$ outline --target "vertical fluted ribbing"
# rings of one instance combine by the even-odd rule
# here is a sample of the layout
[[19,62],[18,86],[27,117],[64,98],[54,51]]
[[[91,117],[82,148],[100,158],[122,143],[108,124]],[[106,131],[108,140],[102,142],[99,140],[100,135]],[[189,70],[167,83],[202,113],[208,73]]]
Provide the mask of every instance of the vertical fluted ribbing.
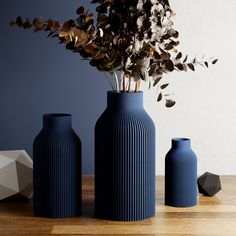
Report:
[[151,217],[155,215],[155,128],[153,122],[143,109],[138,107],[137,109],[125,109],[125,111],[116,111],[107,109],[98,121],[96,125],[95,136],[95,211],[96,217],[122,221],[129,221],[140,220]]
[[79,139],[72,130],[65,134],[50,134],[44,131],[41,132],[36,138],[34,142],[34,167],[33,171],[34,175],[34,212],[38,217],[61,218],[77,216],[81,214],[81,144]]

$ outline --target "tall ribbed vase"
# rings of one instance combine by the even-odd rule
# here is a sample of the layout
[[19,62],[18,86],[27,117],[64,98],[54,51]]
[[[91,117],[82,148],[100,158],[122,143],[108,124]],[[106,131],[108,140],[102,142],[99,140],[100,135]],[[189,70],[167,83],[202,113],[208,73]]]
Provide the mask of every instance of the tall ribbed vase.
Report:
[[35,139],[33,147],[33,188],[34,192],[33,199],[33,208],[35,215],[42,217],[55,218],[75,217],[81,214],[81,143],[79,138],[71,127],[71,115],[67,114],[49,114],[43,116],[43,128]]
[[143,107],[143,93],[122,93],[108,92],[107,97],[107,108],[96,123],[95,134],[95,213],[96,217],[106,219],[120,221],[129,221],[142,220],[151,217],[155,215],[155,127],[153,121],[145,111]]

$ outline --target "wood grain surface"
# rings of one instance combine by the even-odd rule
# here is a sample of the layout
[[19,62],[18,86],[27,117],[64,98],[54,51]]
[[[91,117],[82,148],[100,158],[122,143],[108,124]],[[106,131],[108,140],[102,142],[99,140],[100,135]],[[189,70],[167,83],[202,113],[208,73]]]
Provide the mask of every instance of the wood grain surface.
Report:
[[181,235],[193,235],[236,236],[236,176],[222,176],[221,179],[223,190],[214,197],[206,197],[199,195],[198,205],[190,208],[177,208],[169,207],[164,205],[164,186],[163,177],[157,177],[157,194],[156,217],[147,220],[136,222],[115,222],[104,220],[99,220],[94,218],[94,178],[91,176],[83,176],[83,216],[81,217],[66,219],[45,219],[35,217],[32,212],[32,201],[13,200],[3,201],[0,202],[0,235],[147,235],[166,235],[170,236]]

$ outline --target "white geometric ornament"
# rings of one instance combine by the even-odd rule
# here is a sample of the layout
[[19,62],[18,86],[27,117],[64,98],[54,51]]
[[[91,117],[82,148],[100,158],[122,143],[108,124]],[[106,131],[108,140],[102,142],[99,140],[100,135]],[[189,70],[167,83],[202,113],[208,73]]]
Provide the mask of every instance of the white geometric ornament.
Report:
[[33,163],[31,159],[28,154],[23,150],[15,151],[0,151],[0,200],[2,200],[11,197],[18,196],[22,196],[29,199],[33,196]]

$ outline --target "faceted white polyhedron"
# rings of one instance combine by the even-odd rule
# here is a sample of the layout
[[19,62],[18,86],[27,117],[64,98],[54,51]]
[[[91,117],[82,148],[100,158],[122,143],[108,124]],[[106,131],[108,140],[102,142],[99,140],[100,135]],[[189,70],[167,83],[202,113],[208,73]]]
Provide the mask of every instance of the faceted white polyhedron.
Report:
[[33,163],[31,159],[28,155],[23,149],[18,151],[0,151],[0,201],[7,198],[20,195],[29,199],[33,196]]

